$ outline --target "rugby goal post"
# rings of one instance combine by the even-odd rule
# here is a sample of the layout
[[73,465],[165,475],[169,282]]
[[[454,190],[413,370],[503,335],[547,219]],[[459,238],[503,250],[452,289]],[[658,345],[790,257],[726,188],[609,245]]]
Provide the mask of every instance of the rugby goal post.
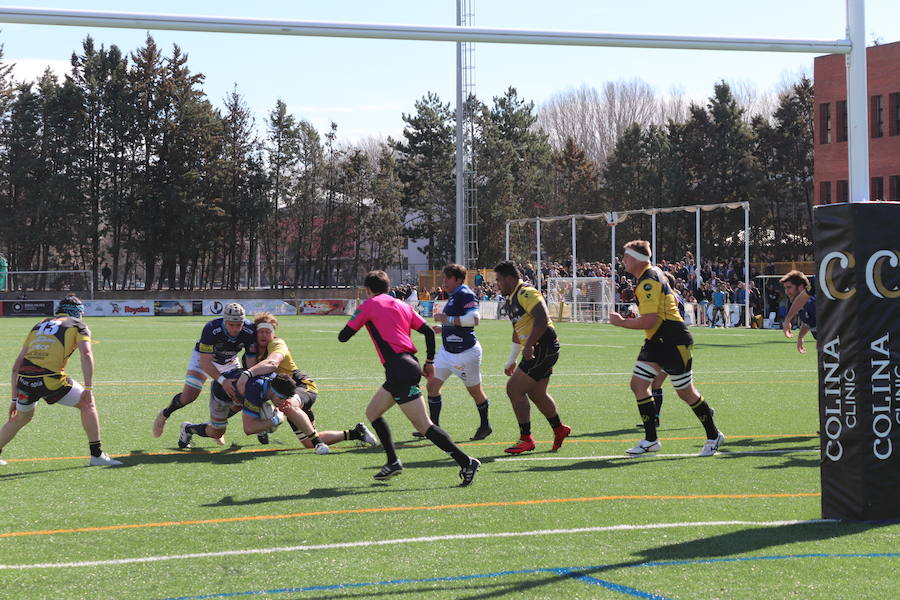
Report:
[[85,299],[94,299],[94,285],[92,270],[30,270],[28,271],[9,271],[5,272],[6,279],[5,286],[0,287],[0,292],[18,293],[43,292],[66,292],[81,296]]
[[608,322],[609,314],[614,308],[615,297],[614,280],[610,277],[549,277],[547,281],[547,297],[548,309],[552,318],[559,321],[582,322]]

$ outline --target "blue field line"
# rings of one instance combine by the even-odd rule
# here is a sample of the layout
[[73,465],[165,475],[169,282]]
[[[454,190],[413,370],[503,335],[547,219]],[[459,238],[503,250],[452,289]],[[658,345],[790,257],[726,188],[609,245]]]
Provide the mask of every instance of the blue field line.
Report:
[[611,590],[635,597],[651,600],[668,600],[666,597],[641,591],[636,589],[585,575],[582,571],[598,569],[603,569],[602,565],[571,568],[542,568],[467,575],[424,578],[418,579],[405,579],[368,582],[312,586],[211,594],[170,598],[163,600],[206,600],[220,598],[230,598],[246,596],[309,592],[331,591],[376,586],[414,584],[437,582],[456,582],[516,575],[524,575],[548,573],[569,577],[587,584],[601,586]]
[[629,596],[651,600],[668,600],[665,596],[646,592],[587,575],[585,571],[602,570],[611,566],[619,568],[676,566],[759,561],[790,560],[813,558],[900,558],[900,552],[887,552],[885,553],[842,553],[838,554],[816,553],[789,555],[775,555],[744,557],[723,557],[717,558],[646,562],[617,565],[600,565],[577,567],[543,568],[495,572],[491,573],[412,579],[389,580],[374,582],[351,583],[222,593],[165,598],[164,600],[205,600],[259,595],[326,591],[388,585],[398,585],[437,582],[456,582],[519,575],[550,573],[570,578],[586,584],[600,586]]

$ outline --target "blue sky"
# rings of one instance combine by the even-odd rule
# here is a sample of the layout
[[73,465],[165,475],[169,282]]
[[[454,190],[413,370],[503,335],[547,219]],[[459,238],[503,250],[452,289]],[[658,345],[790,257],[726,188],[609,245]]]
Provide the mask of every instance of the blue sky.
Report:
[[[189,67],[206,75],[205,91],[216,105],[236,85],[261,123],[280,97],[291,112],[324,130],[332,120],[338,124],[338,139],[353,140],[368,136],[398,135],[402,128],[401,112],[412,112],[415,100],[432,90],[448,103],[455,98],[455,52],[454,43],[268,36],[152,31],[152,35],[168,53],[175,42],[190,56]],[[641,78],[663,94],[677,87],[696,99],[707,97],[718,80],[750,82],[762,91],[772,90],[785,78],[812,71],[813,55],[785,53],[714,52],[478,44],[475,51],[477,92],[485,100],[512,86],[539,106],[556,93],[585,84],[598,87],[607,81]],[[626,3],[616,0],[475,0],[475,26],[535,29],[563,29],[606,32],[747,37],[837,39],[845,36],[845,0],[758,0],[752,3],[732,0],[637,0]],[[455,25],[455,0],[323,0],[259,1],[208,0],[139,2],[92,0],[75,2],[17,0],[17,6],[286,19],[437,25]],[[61,71],[87,34],[106,46],[115,44],[130,52],[144,43],[144,30],[0,24],[6,61],[18,63],[18,77],[31,79],[49,63]],[[900,41],[900,0],[866,0],[867,41]]]

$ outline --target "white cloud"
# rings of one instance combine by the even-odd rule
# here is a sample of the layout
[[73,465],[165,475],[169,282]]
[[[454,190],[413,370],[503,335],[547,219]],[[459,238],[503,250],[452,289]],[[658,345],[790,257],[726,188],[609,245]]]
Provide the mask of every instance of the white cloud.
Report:
[[56,60],[37,58],[10,58],[3,61],[8,64],[14,64],[12,75],[16,80],[21,81],[32,82],[38,80],[43,74],[48,67],[55,73],[60,80],[67,74],[71,72],[71,66],[69,62],[65,60]]

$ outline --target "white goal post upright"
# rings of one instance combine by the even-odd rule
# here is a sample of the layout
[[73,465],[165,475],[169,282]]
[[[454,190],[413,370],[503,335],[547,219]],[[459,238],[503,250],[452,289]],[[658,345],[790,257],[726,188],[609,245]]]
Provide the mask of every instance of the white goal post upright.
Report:
[[744,312],[744,325],[749,327],[750,321],[749,289],[750,279],[749,246],[750,235],[749,224],[749,202],[722,203],[642,209],[601,213],[581,214],[515,219],[506,222],[505,257],[510,260],[510,225],[535,222],[536,238],[536,255],[538,263],[536,269],[537,286],[540,290],[541,278],[540,263],[542,255],[541,240],[541,223],[548,223],[557,221],[572,220],[572,266],[573,272],[577,278],[577,263],[575,225],[576,219],[593,220],[604,219],[611,228],[611,249],[610,264],[614,274],[617,249],[616,242],[616,226],[632,215],[650,215],[653,241],[653,262],[658,263],[655,245],[657,220],[655,215],[679,212],[692,212],[696,214],[695,267],[699,272],[701,263],[700,246],[700,214],[704,211],[711,211],[721,208],[733,210],[744,209],[744,281],[745,289]]

